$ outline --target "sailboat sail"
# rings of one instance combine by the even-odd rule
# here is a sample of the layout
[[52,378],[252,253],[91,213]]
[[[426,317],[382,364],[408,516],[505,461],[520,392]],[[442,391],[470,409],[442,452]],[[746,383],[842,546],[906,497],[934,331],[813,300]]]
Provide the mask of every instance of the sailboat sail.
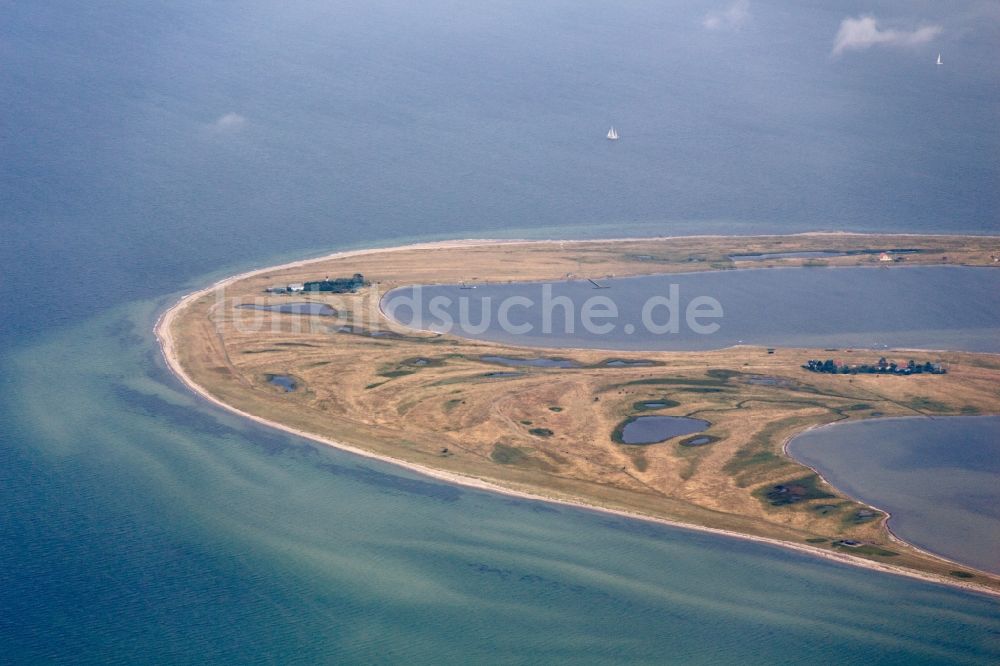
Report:
[[939,53],[937,57],[936,63],[937,65],[941,65],[943,64],[942,61],[941,54]]
[[618,140],[619,136],[615,128],[612,126],[609,131],[607,135],[607,139],[610,140]]

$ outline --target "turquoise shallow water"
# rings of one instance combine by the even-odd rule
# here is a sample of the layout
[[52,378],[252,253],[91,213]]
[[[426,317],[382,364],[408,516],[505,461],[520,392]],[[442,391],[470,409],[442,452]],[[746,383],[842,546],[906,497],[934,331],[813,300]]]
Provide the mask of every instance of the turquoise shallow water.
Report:
[[251,425],[200,403],[165,373],[148,334],[156,305],[148,303],[121,309],[59,333],[3,359],[4,414],[0,494],[6,571],[0,596],[5,611],[0,635],[7,659],[172,660],[389,661],[549,660],[739,663],[750,653],[758,660],[797,658],[844,663],[988,663],[1000,658],[998,604],[986,597],[835,564],[770,547],[455,488]]

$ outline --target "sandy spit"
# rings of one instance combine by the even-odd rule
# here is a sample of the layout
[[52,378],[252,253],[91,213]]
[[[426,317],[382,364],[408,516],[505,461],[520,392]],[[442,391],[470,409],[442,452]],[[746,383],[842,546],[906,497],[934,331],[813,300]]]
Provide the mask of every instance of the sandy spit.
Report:
[[[197,395],[223,409],[266,426],[357,455],[402,467],[434,479],[461,486],[518,498],[572,507],[688,530],[772,545],[843,564],[958,588],[968,591],[1000,597],[1000,591],[967,582],[824,550],[808,545],[671,520],[603,506],[576,499],[572,500],[512,488],[492,480],[444,471],[373,452],[251,414],[221,401],[195,382],[184,369],[177,354],[177,343],[172,334],[172,323],[179,312],[204,295],[238,281],[260,274],[303,266],[327,260],[417,249],[434,249],[504,244],[551,243],[560,239],[531,240],[519,239],[465,239],[459,240],[419,243],[388,248],[375,248],[336,252],[324,256],[256,269],[222,279],[209,286],[186,294],[159,316],[153,328],[167,366],[176,377]],[[566,242],[582,242],[587,243],[646,240],[650,238],[616,238]],[[816,232],[820,234],[833,235],[845,232]],[[706,234],[706,238],[720,236]]]

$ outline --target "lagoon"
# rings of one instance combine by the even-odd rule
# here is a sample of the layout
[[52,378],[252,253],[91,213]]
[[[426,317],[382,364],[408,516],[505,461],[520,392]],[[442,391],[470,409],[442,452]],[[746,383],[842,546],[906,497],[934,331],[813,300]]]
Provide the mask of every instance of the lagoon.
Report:
[[[989,306],[1000,292],[1000,269],[954,266],[923,266],[915,267],[772,268],[657,275],[601,280],[607,288],[597,290],[587,281],[482,285],[472,292],[455,285],[405,287],[386,294],[382,305],[403,323],[432,330],[449,330],[464,337],[525,346],[602,348],[628,350],[706,350],[741,344],[768,346],[875,349],[896,348],[943,349],[982,352],[1000,352],[1000,310]],[[682,320],[684,311],[697,298],[712,298],[721,305],[721,317],[700,322],[719,325],[715,333],[703,334],[681,321],[674,332],[662,333],[644,323],[643,309],[652,298],[671,299],[674,292],[679,296],[675,319]],[[609,299],[617,311],[617,317],[597,321],[609,331],[589,330],[583,318],[585,303],[594,298]],[[451,317],[452,325],[431,313],[430,302],[442,298],[448,299],[444,310]],[[531,305],[507,308],[505,320],[500,314],[503,302],[514,297],[530,299]],[[665,306],[651,310],[652,324],[666,324],[671,311]],[[466,299],[467,317],[462,318],[462,299]],[[572,307],[545,304],[569,302]]]
[[793,457],[817,470],[836,487],[854,497],[891,513],[890,528],[901,538],[927,550],[984,570],[1000,573],[1000,416],[881,419],[828,426],[803,433],[789,442],[788,451]]

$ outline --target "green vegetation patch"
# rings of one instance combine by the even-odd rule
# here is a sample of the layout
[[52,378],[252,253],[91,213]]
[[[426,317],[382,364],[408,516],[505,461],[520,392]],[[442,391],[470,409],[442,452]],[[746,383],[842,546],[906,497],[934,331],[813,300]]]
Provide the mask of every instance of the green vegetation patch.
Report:
[[764,487],[755,491],[755,494],[763,499],[772,506],[778,507],[792,505],[811,500],[832,498],[835,496],[819,488],[820,481],[818,475],[813,474],[788,482]]
[[550,406],[548,409],[553,412],[558,413],[563,411],[563,408],[558,406]]
[[532,428],[528,430],[529,434],[539,437],[550,437],[554,435],[554,433],[551,429],[538,427],[540,428]]
[[[767,468],[776,467],[775,463],[783,462],[778,456],[769,451],[753,451],[748,447],[744,447],[736,452],[732,458],[724,465],[724,470],[734,475],[753,468]],[[740,482],[740,485],[747,485],[747,482]]]
[[[512,465],[527,468],[532,468],[548,472],[550,472],[556,469],[549,461],[532,456],[533,450],[529,448],[524,448],[516,447],[501,443],[494,444],[490,457],[494,462],[505,465]],[[549,458],[558,461],[559,457],[550,455]]]
[[519,448],[500,443],[494,445],[490,456],[493,461],[500,464],[509,465],[517,464],[523,462],[528,456],[527,452]]
[[865,556],[874,557],[891,557],[898,556],[899,553],[871,544],[861,544],[848,540],[833,541],[833,547],[843,551]]
[[389,378],[389,379],[401,377],[413,374],[416,372],[413,370],[398,369],[394,370],[383,371],[378,373],[379,376]]
[[715,387],[720,387],[725,385],[725,380],[711,379],[702,379],[678,377],[655,377],[629,381],[618,386],[620,387],[650,385],[692,386]]
[[399,365],[410,367],[420,368],[427,367],[439,367],[444,365],[444,360],[440,358],[430,357],[411,357],[401,361]]
[[840,508],[838,505],[832,504],[821,504],[810,507],[816,513],[824,516],[832,514],[838,512]]
[[953,570],[949,572],[950,576],[961,579],[968,579],[975,578],[974,574],[964,571],[957,570]]
[[917,396],[901,404],[918,411],[928,411],[941,413],[945,413],[952,410],[949,406],[941,402],[925,396]]
[[619,256],[624,260],[629,261],[651,263],[669,263],[679,261],[679,258],[672,256],[645,254],[623,254]]
[[630,446],[624,442],[623,436],[624,428],[638,417],[630,416],[618,424],[612,432],[611,437],[612,441],[618,444],[628,446]]
[[824,543],[828,542],[828,538],[818,537],[806,538],[805,540],[807,543],[816,544]]
[[867,523],[879,518],[881,514],[873,509],[862,508],[845,517],[844,523],[855,525]]
[[724,471],[734,476],[738,485],[745,487],[765,481],[783,467],[799,467],[776,452],[781,434],[788,429],[803,424],[803,417],[793,417],[772,421],[754,435],[749,442],[738,450],[723,467]]

